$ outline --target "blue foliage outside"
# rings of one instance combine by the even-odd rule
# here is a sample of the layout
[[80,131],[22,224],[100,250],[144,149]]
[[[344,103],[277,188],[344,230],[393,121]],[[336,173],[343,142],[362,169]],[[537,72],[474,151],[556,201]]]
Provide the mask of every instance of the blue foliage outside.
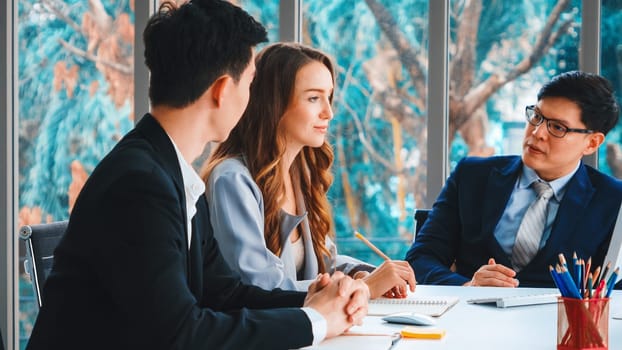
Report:
[[[622,14],[622,1],[618,0],[605,0],[602,2],[601,43],[601,59],[602,75],[611,81],[617,96],[618,103],[622,104],[622,39],[619,34],[621,32]],[[607,135],[605,143],[609,143],[619,145],[622,143],[622,121],[619,121],[618,126]],[[599,150],[599,169],[609,174],[613,173],[607,162],[607,148],[602,146]]]
[[[335,179],[329,195],[333,210],[338,245],[341,252],[378,264],[380,259],[352,236],[354,230],[359,230],[376,242],[390,257],[403,258],[415,226],[411,216],[416,205],[410,188],[406,187],[405,209],[400,209],[397,200],[397,175],[371,158],[360,138],[366,139],[379,155],[389,163],[393,162],[392,125],[384,116],[383,101],[372,95],[374,89],[367,76],[370,62],[389,44],[383,36],[377,22],[366,3],[362,1],[305,1],[304,16],[305,42],[326,52],[333,56],[338,66],[334,110],[335,117],[331,124],[331,139],[336,155],[334,170]],[[427,45],[427,1],[417,0],[381,1],[393,18],[400,26],[413,46]],[[404,91],[411,96],[420,96],[426,92],[416,91],[408,78],[407,72],[402,67],[401,78],[395,81],[395,88]],[[426,147],[425,143],[420,144],[418,139],[402,132],[402,149],[410,151]],[[353,222],[348,210],[345,188],[349,185],[355,197],[357,212]],[[414,111],[418,118],[424,118],[423,112],[408,100],[401,100],[402,104]],[[404,167],[404,176],[414,176],[414,167]],[[340,149],[345,159],[339,159]],[[347,178],[348,184],[343,182]]]
[[[269,44],[279,40],[279,1],[248,0],[239,0],[239,6],[245,10],[263,25],[267,29]],[[267,44],[262,44],[256,49],[259,50]]]
[[[62,39],[84,49],[87,45],[86,40],[63,21],[51,16],[41,8],[37,1],[19,1],[19,40],[20,52],[19,56],[20,140],[20,156],[19,207],[41,207],[45,220],[48,215],[54,220],[68,219],[68,189],[71,182],[70,163],[77,159],[89,174],[99,161],[132,126],[133,122],[129,117],[131,108],[130,101],[117,109],[107,92],[108,84],[93,62],[70,53],[59,44],[58,39]],[[55,92],[53,85],[55,63],[65,61],[68,66],[78,65],[79,69],[77,85],[73,91],[73,96],[69,97],[65,88]],[[88,3],[78,0],[66,1],[70,17],[77,23],[81,23],[81,16],[88,7]],[[97,81],[99,87],[92,96],[88,88],[93,81]],[[109,11],[118,10],[119,3],[110,1],[107,5]],[[130,12],[129,5],[126,0],[123,12]]]
[[[78,48],[86,50],[87,44],[85,37],[66,22],[55,16],[38,1],[34,0],[17,1],[19,22],[18,30],[19,122],[19,208],[42,208],[42,221],[67,219],[69,215],[69,187],[72,181],[71,166],[72,161],[79,161],[88,175],[102,158],[133,125],[130,115],[133,101],[127,101],[119,107],[115,107],[115,103],[108,94],[109,86],[101,71],[97,69],[93,61],[71,53],[62,47],[59,40],[63,40]],[[20,348],[25,348],[37,311],[30,283],[22,274],[19,279],[20,289]],[[65,68],[78,67],[77,82],[69,97],[67,85],[62,85],[60,91],[54,88],[55,69],[57,62],[64,62]],[[77,0],[65,0],[60,10],[76,23],[82,23],[82,16],[88,9],[88,2]],[[104,8],[113,18],[120,13],[127,13],[133,22],[133,14],[128,1],[103,1]],[[98,88],[90,92],[94,81]]]
[[[507,144],[521,143],[522,135],[509,142],[507,138],[511,135],[508,130],[524,123],[523,111],[525,105],[535,103],[537,90],[553,76],[566,71],[578,69],[578,47],[579,41],[576,33],[580,32],[581,14],[581,1],[572,0],[560,20],[571,19],[574,25],[569,34],[563,35],[547,54],[528,72],[513,83],[504,87],[486,102],[486,110],[489,126],[487,142],[495,150],[495,154],[508,154]],[[511,40],[524,35],[532,45],[536,40],[536,34],[555,5],[555,1],[544,0],[525,2],[495,2],[483,7],[477,42],[477,80],[482,81],[488,78],[500,65],[502,69],[515,65],[529,53],[518,48],[512,51],[512,55],[507,57],[502,62],[491,61],[486,57],[491,49],[502,40]],[[468,146],[457,133],[450,148],[450,169],[454,169],[458,162],[469,153]]]

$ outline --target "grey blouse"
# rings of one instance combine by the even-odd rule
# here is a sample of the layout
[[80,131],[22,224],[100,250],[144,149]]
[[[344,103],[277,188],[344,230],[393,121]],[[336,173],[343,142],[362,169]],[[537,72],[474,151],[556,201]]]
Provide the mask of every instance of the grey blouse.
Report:
[[[305,207],[299,187],[295,189],[298,210],[304,214],[297,216],[284,214],[289,217],[282,217],[280,230],[282,246],[281,256],[275,255],[267,248],[264,237],[264,204],[261,192],[241,158],[232,158],[223,161],[213,169],[208,180],[206,191],[211,221],[215,236],[225,259],[232,269],[240,274],[243,282],[259,286],[265,289],[281,288],[288,290],[306,290],[317,276],[318,272],[317,258],[313,249],[310,230]],[[335,244],[327,237],[326,246],[332,254],[324,264],[332,270],[339,270],[350,275],[358,270],[372,271],[374,267],[359,260],[338,254]],[[304,247],[304,267],[298,280],[296,271],[294,252],[289,236],[297,225],[301,225],[301,231]]]

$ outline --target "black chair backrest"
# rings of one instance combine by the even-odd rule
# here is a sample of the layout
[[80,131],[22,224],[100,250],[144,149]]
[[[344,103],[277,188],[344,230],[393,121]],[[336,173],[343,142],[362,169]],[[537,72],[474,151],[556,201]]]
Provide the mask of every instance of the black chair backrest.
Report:
[[20,228],[19,233],[20,238],[25,241],[26,251],[25,269],[30,275],[35,296],[40,308],[42,304],[41,291],[45,282],[51,271],[53,262],[53,255],[54,251],[61,239],[67,229],[68,221],[59,221],[50,223],[34,225],[27,225]]
[[425,222],[431,210],[432,209],[416,209],[415,212],[414,219],[415,217],[416,225],[415,236],[418,234],[421,228]]

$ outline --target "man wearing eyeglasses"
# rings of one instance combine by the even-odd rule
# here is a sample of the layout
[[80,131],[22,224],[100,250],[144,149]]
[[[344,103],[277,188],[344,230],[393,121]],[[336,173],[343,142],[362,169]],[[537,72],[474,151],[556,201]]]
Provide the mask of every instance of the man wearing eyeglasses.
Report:
[[560,252],[570,259],[574,251],[582,258],[592,257],[592,266],[602,265],[608,248],[622,198],[622,182],[583,164],[582,157],[596,152],[610,130],[617,124],[620,110],[609,82],[597,75],[574,71],[556,76],[538,91],[536,104],[525,108],[526,123],[522,155],[463,159],[450,176],[406,256],[416,273],[419,283],[428,284],[516,287],[555,287],[547,266],[557,264]]

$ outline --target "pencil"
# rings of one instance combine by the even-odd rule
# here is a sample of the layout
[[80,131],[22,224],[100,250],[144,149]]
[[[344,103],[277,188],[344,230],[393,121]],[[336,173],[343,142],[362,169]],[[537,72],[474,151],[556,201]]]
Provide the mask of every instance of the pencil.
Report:
[[567,267],[567,263],[565,258],[563,254],[561,252],[559,255],[558,253],[559,260],[563,267]]
[[562,294],[562,296],[566,296],[566,293],[564,289],[563,288],[562,283],[559,279],[559,276],[555,269],[550,265],[549,266],[549,271],[554,282],[557,288],[560,290],[560,294]]
[[602,271],[599,280],[599,284],[601,280],[606,280],[606,276],[611,266],[611,261],[607,262],[607,263],[605,267]]
[[587,288],[586,293],[588,298],[590,299],[592,298],[593,288],[593,279],[592,274],[588,274],[587,284]]
[[569,297],[577,299],[582,299],[579,290],[576,285],[570,273],[566,267],[562,267],[561,270],[561,280],[569,294]]
[[599,266],[598,265],[593,274],[593,278],[594,286],[596,287],[598,283],[599,277],[600,277],[601,267]]
[[587,262],[585,266],[584,273],[583,284],[584,282],[584,291],[586,288],[587,279],[591,272],[591,257],[589,257]]
[[617,267],[613,272],[610,277],[607,283],[607,286],[606,297],[609,298],[612,291],[616,283],[617,277],[619,273],[619,267]]
[[574,261],[575,281],[577,289],[581,290],[582,286],[582,267],[581,263],[579,259],[573,259]]
[[357,231],[355,231],[354,234],[356,238],[360,239],[364,243],[378,255],[384,259],[385,260],[392,260],[378,248],[372,243],[368,240],[360,233]]

